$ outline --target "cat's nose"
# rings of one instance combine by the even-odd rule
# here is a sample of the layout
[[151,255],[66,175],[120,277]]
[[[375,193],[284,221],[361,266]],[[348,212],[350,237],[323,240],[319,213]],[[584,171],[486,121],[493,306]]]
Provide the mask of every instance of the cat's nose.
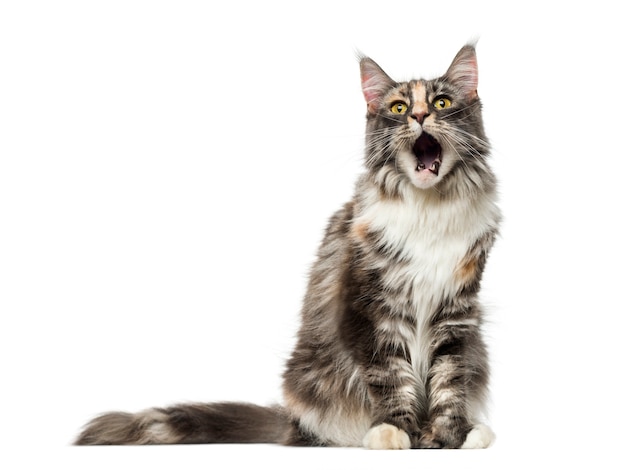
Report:
[[415,113],[415,112],[410,116],[414,119],[421,125],[422,125],[426,117],[427,117],[431,114],[427,112],[419,112]]

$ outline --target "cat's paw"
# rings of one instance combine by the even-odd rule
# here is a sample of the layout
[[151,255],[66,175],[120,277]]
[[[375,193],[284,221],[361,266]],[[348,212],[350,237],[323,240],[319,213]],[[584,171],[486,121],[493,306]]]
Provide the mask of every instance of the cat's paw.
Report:
[[418,448],[423,449],[440,449],[444,447],[444,443],[430,432],[423,432],[419,440]]
[[394,450],[409,449],[411,446],[411,441],[409,435],[404,431],[390,424],[384,423],[373,427],[368,431],[363,440],[363,448],[381,450],[386,449]]
[[489,447],[493,443],[495,439],[495,435],[493,431],[487,426],[483,424],[477,424],[468,434],[461,448],[464,449],[483,449]]

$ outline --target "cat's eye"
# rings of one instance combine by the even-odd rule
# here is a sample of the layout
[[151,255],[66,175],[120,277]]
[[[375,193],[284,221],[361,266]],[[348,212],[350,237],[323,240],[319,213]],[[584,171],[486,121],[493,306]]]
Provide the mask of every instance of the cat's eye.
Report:
[[450,99],[444,96],[439,96],[435,98],[433,102],[433,106],[437,109],[444,109],[450,107],[452,103]]
[[390,109],[393,114],[404,115],[408,110],[408,105],[403,102],[399,101],[394,103],[393,103],[390,108]]

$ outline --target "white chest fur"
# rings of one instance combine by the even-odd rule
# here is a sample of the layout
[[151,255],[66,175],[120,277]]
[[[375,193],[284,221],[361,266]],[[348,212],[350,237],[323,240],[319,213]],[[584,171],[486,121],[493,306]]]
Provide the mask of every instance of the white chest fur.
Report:
[[391,291],[403,293],[405,305],[412,305],[411,313],[417,319],[417,331],[411,332],[411,337],[406,338],[407,333],[402,334],[410,345],[412,361],[415,374],[421,381],[425,380],[428,366],[424,359],[428,357],[429,334],[427,326],[436,309],[446,297],[456,295],[462,284],[457,273],[472,246],[487,232],[496,225],[500,213],[490,197],[485,196],[469,201],[446,201],[415,190],[401,200],[380,198],[377,193],[370,193],[370,198],[355,222],[364,224],[382,235],[382,242],[396,253],[400,253],[402,262],[398,263],[389,262],[384,268],[384,283]]

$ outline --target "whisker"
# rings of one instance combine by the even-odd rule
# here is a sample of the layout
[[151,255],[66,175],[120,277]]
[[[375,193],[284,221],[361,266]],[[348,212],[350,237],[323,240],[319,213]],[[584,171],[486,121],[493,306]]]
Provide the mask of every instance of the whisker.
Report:
[[465,166],[468,171],[470,170],[469,166],[463,157],[458,151],[455,145],[451,142],[449,137],[445,134],[441,134],[441,137],[445,140],[449,147],[451,147],[453,150],[457,155],[462,164]]
[[[476,103],[471,103],[466,106],[450,112],[445,117],[453,116],[461,112],[463,112],[470,108],[477,105],[474,104]],[[480,109],[479,107],[475,107],[471,112],[470,114],[472,114],[476,112]]]

